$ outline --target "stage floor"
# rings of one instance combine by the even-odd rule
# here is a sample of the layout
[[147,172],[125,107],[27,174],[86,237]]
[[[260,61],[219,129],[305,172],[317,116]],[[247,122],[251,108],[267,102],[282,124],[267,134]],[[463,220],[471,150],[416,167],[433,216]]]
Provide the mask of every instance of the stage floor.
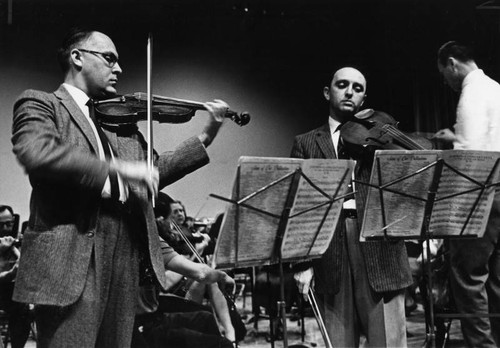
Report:
[[[287,320],[288,338],[288,345],[301,344],[307,347],[325,347],[324,343],[315,318],[306,316],[305,319],[305,329],[306,335],[303,343],[300,336],[301,330],[298,321],[293,321]],[[419,304],[416,310],[411,313],[407,318],[407,335],[408,347],[421,348],[424,344],[426,338],[424,312],[422,306]],[[247,335],[242,343],[241,341],[239,347],[244,348],[266,348],[271,347],[271,343],[267,341],[269,330],[269,319],[260,319],[258,323],[258,329],[255,331],[253,323],[247,324]],[[452,347],[456,348],[465,346],[460,328],[460,324],[459,320],[453,320],[451,326],[449,336],[446,347]],[[242,309],[242,312],[247,315],[247,320],[251,319],[251,315],[247,309],[251,307],[247,302],[245,310],[243,310],[241,301],[237,301],[237,306]],[[283,341],[275,341],[275,348],[283,347]]]
[[[243,309],[243,302],[241,297],[237,299],[236,304],[246,323],[247,330],[247,334],[244,341],[240,342],[239,348],[266,348],[271,347],[271,343],[266,340],[269,336],[269,320],[264,318],[259,319],[257,331],[254,327],[253,319],[250,311],[251,305],[251,296],[247,295],[245,307]],[[320,348],[325,346],[316,322],[316,318],[307,316],[305,318],[305,329],[306,335],[303,343],[300,336],[301,328],[297,320],[292,321],[287,319],[288,337],[288,345],[301,344],[306,347],[315,347]],[[426,337],[423,307],[419,304],[416,310],[411,313],[407,318],[408,347],[420,348],[424,344]],[[453,320],[450,331],[450,335],[446,347],[452,347],[456,348],[465,346],[460,329],[460,325],[459,320]],[[36,348],[36,343],[30,338],[25,348]],[[275,341],[275,348],[283,347],[283,340]]]

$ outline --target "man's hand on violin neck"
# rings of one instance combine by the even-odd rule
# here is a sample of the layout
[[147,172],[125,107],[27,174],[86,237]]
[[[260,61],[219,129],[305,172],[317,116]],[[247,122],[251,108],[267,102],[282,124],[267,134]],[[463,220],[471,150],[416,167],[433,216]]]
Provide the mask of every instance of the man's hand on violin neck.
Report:
[[124,181],[146,186],[149,192],[154,196],[156,196],[158,192],[159,178],[159,171],[155,166],[151,171],[146,162],[128,162],[115,159],[110,165],[110,170],[115,170],[121,177]]
[[207,123],[205,126],[203,132],[199,136],[200,141],[206,146],[210,145],[213,140],[217,134],[219,130],[225,119],[225,116],[229,108],[228,104],[221,100],[216,99],[212,102],[208,102],[204,104],[205,108],[206,108],[210,115]]

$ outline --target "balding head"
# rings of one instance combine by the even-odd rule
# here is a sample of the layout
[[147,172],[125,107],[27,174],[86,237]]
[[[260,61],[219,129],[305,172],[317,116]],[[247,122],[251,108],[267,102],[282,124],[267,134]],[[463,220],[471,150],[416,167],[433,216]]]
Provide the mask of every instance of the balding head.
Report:
[[118,78],[122,71],[118,61],[118,52],[112,40],[106,35],[97,31],[77,31],[69,36],[61,48],[59,57],[64,70],[64,63],[67,66],[65,74],[65,82],[78,88],[85,92],[91,98],[100,99],[116,95],[116,86]]
[[324,93],[325,99],[329,101],[330,107],[330,116],[340,122],[344,122],[355,113],[357,112],[362,105],[366,96],[366,89],[367,83],[363,74],[358,70],[352,67],[343,67],[335,72],[329,87],[324,87]]

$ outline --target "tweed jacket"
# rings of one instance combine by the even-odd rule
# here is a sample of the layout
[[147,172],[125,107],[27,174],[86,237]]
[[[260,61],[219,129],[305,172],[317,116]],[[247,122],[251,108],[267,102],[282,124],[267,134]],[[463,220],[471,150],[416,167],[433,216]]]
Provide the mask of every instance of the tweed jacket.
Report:
[[[22,253],[16,281],[14,300],[22,302],[64,306],[75,302],[82,292],[91,258],[99,213],[102,189],[109,172],[109,165],[98,158],[98,144],[90,125],[79,107],[64,87],[60,86],[53,94],[34,90],[27,90],[18,98],[14,106],[13,133],[12,140],[14,153],[28,175],[32,188],[28,226],[24,234]],[[160,174],[160,189],[209,162],[205,148],[196,136],[185,141],[174,152],[166,152],[155,156],[155,162]],[[147,242],[151,264],[159,284],[165,286],[165,273],[164,264],[158,241],[159,239],[152,206],[148,201],[147,189],[129,183],[129,201],[140,227],[138,232]],[[103,129],[117,158],[128,161],[141,161],[146,159],[146,142],[136,127],[114,132]],[[171,257],[177,255],[172,249]],[[184,161],[187,156],[190,160]]]
[[[384,292],[398,290],[406,287],[413,283],[405,246],[403,241],[395,242],[371,241],[370,242],[361,243],[361,250],[363,254],[371,287],[375,292]],[[331,244],[325,253],[320,259],[313,261],[315,280],[318,292],[336,294],[339,290],[339,284],[344,266],[341,262],[344,250],[345,226],[341,217],[335,231]],[[290,157],[299,158],[326,158],[335,159],[336,155],[332,141],[330,129],[328,123],[320,127],[295,137]],[[361,228],[361,220],[367,191],[365,186],[357,185],[356,203],[358,214],[358,224]],[[358,160],[355,171],[355,179],[365,182],[369,180],[371,165]]]

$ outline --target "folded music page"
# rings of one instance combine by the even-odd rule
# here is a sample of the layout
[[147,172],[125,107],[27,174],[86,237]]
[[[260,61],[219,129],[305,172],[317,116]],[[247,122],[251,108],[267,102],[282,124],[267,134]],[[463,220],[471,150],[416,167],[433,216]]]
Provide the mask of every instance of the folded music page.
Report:
[[[345,194],[355,162],[344,160],[302,159],[255,157],[240,157],[232,192],[232,203],[228,203],[216,247],[214,258],[214,265],[219,268],[265,265],[277,262],[277,243],[281,243],[282,261],[290,261],[308,256],[317,257],[324,252],[330,243],[342,204],[342,199],[332,202],[332,196]],[[287,208],[290,214],[282,215]]]
[[367,201],[361,233],[361,239],[390,237],[408,239],[423,239],[422,231],[430,192],[435,192],[430,211],[429,233],[436,238],[444,236],[483,236],[496,187],[491,185],[497,183],[499,170],[497,163],[500,153],[496,152],[453,150],[392,150],[376,151],[368,190]]
[[[319,191],[303,178],[300,180],[290,219],[284,234],[282,249],[282,255],[284,259],[310,258],[319,257],[325,252],[329,245],[338,221],[344,200],[340,199],[329,203],[329,197],[345,195],[352,176],[354,161],[338,160],[316,160],[312,159],[303,161],[302,172],[322,191]],[[323,193],[327,193],[328,197],[324,197]]]
[[429,228],[430,233],[436,236],[445,236],[476,235],[481,238],[484,233],[494,197],[495,187],[491,186],[481,190],[481,184],[492,184],[499,181],[498,169],[492,173],[496,162],[500,156],[500,152],[470,151],[456,150],[454,151],[443,151],[442,158],[447,165],[443,169]]

